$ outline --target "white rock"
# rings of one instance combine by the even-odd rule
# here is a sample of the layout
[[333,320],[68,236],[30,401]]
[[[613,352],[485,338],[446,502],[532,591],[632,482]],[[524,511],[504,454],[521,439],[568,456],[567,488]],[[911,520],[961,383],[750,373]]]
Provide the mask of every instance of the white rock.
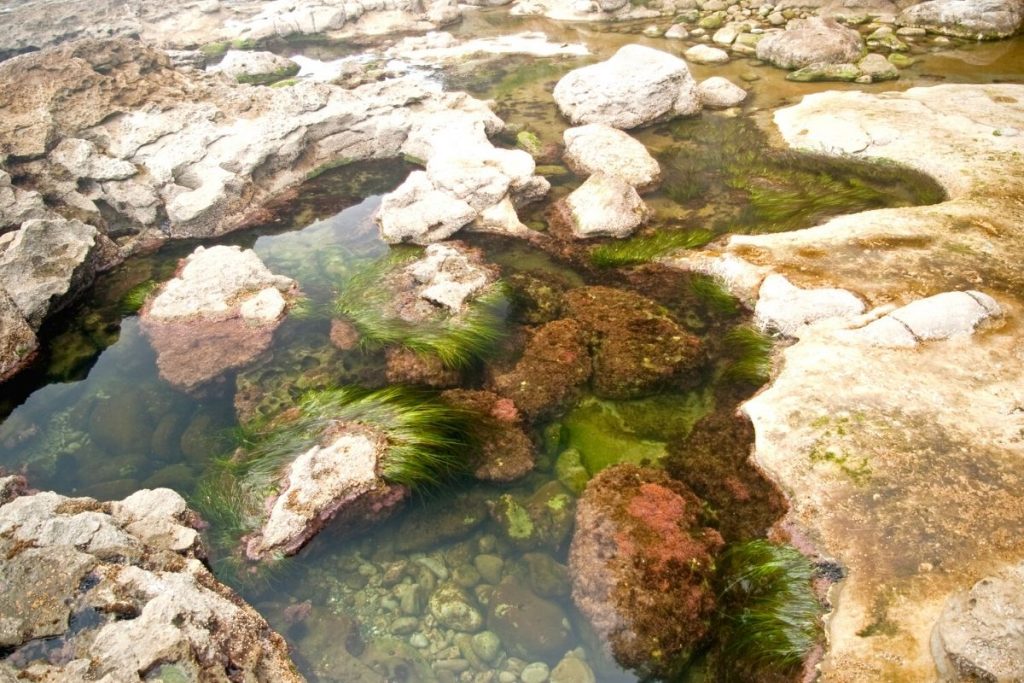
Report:
[[795,286],[782,275],[774,274],[766,277],[761,286],[757,303],[754,310],[756,323],[763,328],[774,330],[791,337],[799,337],[799,331],[803,326],[823,319],[834,318],[851,318],[864,312],[864,304],[860,299],[846,290],[826,288],[812,289],[803,289]]
[[599,172],[592,175],[564,200],[572,235],[577,238],[599,237],[604,236],[622,238],[630,235],[647,220],[649,211],[636,190],[626,182],[616,177]]
[[715,76],[702,81],[698,87],[703,104],[707,107],[723,109],[739,105],[746,99],[747,93],[744,89],[734,84],[724,77]]
[[863,48],[863,42],[858,32],[838,24],[835,20],[814,17],[791,22],[785,31],[767,33],[757,46],[756,53],[758,58],[785,69],[798,69],[814,64],[831,64],[857,62],[860,58]]
[[566,164],[576,173],[584,176],[600,172],[620,178],[641,192],[653,189],[660,182],[660,165],[649,153],[644,145],[624,132],[603,124],[589,124],[584,126],[567,129],[564,134]]
[[241,317],[246,320],[262,323],[275,321],[282,316],[285,311],[287,303],[284,297],[278,289],[273,287],[268,287],[247,298],[241,303],[239,310]]
[[940,33],[972,39],[985,39],[1006,38],[1020,31],[1024,23],[1024,3],[1020,0],[933,0],[914,5],[905,9],[897,19],[900,24],[906,26],[924,28]]
[[994,299],[984,293],[973,291],[946,292],[913,302],[847,335],[854,340],[879,346],[906,347],[913,346],[920,342],[941,340],[969,336],[979,324],[990,318],[1001,315],[1001,309]]
[[684,54],[685,58],[689,61],[701,64],[720,64],[728,62],[730,59],[729,53],[724,50],[703,44],[698,44],[686,50]]
[[426,248],[424,257],[410,264],[406,269],[422,286],[418,291],[418,296],[431,302],[446,307],[453,313],[460,313],[467,299],[480,292],[493,281],[493,274],[458,248],[445,244],[433,244]]
[[680,115],[693,115],[701,110],[695,83],[685,62],[670,54],[639,45],[627,45],[606,61],[571,71],[557,83],[553,95],[560,110],[573,124],[600,123],[623,129],[633,128]]
[[683,40],[689,37],[689,33],[682,24],[674,24],[665,32],[664,36],[666,39]]
[[258,83],[271,82],[292,76],[298,73],[300,68],[297,63],[289,59],[270,52],[260,51],[251,51],[229,50],[218,65],[209,70],[222,72],[241,82],[250,83]]
[[426,244],[448,238],[475,218],[478,213],[466,201],[459,199],[450,193],[437,190],[424,171],[414,171],[399,188],[385,196],[380,205],[376,219],[380,226],[382,238],[389,243],[412,242],[418,244]]

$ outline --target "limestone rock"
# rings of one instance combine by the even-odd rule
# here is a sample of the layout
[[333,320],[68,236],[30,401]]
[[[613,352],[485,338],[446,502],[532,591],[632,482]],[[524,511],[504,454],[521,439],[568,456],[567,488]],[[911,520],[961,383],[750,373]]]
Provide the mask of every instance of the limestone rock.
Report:
[[47,315],[60,309],[69,299],[91,283],[96,273],[97,247],[100,237],[96,228],[76,220],[59,219],[26,221],[9,242],[0,256],[0,286],[4,287],[26,321],[36,330]]
[[678,116],[695,115],[701,107],[696,85],[684,61],[670,54],[639,45],[626,45],[607,61],[573,70],[562,78],[555,87],[553,95],[562,114],[574,124],[600,123],[622,129],[629,129]]
[[996,39],[1009,37],[1020,31],[1024,23],[1024,3],[1020,0],[931,0],[906,8],[898,17],[897,22],[903,26],[925,28],[933,32],[971,39]]
[[404,501],[408,494],[406,487],[386,484],[378,474],[380,456],[387,447],[384,436],[367,428],[351,425],[334,427],[335,434],[325,446],[316,445],[298,456],[289,466],[281,482],[278,494],[270,505],[267,518],[257,532],[244,539],[246,556],[254,561],[277,555],[293,555],[329,522],[340,516],[345,521],[365,521],[383,519],[391,515]]
[[576,174],[586,176],[601,172],[621,179],[641,192],[653,190],[660,180],[660,166],[643,144],[618,129],[601,124],[590,124],[584,126],[567,129],[564,134],[566,163]]
[[756,322],[761,327],[777,331],[786,336],[795,337],[803,326],[827,318],[851,318],[864,312],[864,304],[859,298],[846,290],[829,288],[803,289],[795,286],[782,275],[773,274],[767,277],[761,285],[754,313]]
[[260,51],[229,50],[219,64],[210,70],[224,73],[240,83],[261,85],[268,84],[296,75],[300,69],[299,65],[290,59],[275,54],[270,52]]
[[385,196],[381,203],[377,217],[383,239],[389,243],[412,242],[418,244],[425,244],[446,239],[474,219],[476,213],[467,202],[435,188],[424,171],[414,171],[399,188]]
[[932,643],[934,654],[944,680],[975,680],[1008,681],[1024,680],[1024,634],[1020,631],[1024,621],[1024,564],[1016,564],[980,581],[968,591],[953,596],[946,604],[935,626]]
[[684,56],[688,61],[700,64],[724,64],[730,60],[729,53],[722,49],[702,44],[698,44],[686,50]]
[[770,62],[776,66],[787,69],[797,69],[816,63],[844,63],[855,62],[860,59],[863,48],[863,42],[858,32],[845,27],[831,19],[813,18],[791,22],[785,31],[768,34],[758,43],[756,51],[758,59]]
[[648,220],[649,210],[634,187],[619,177],[598,171],[592,175],[578,188],[556,206],[555,211],[560,216],[561,230],[577,240],[595,237],[627,237]]
[[673,663],[689,655],[706,634],[715,605],[714,593],[707,588],[713,574],[714,558],[724,544],[717,531],[699,526],[700,502],[689,490],[660,471],[619,464],[603,471],[591,481],[579,503],[569,562],[573,586],[572,598],[611,654],[625,667],[637,668],[657,676],[669,671]]
[[698,87],[702,102],[706,107],[722,109],[737,106],[747,98],[747,92],[724,77],[715,76],[702,81]]
[[[196,519],[178,494],[168,489],[143,490],[120,502],[105,504],[89,498],[69,498],[48,492],[27,494],[15,476],[0,480],[0,488],[8,493],[0,499],[0,574],[5,577],[5,588],[0,598],[0,643],[42,680],[95,680],[143,681],[145,671],[173,671],[190,680],[221,679],[226,661],[247,681],[297,683],[303,680],[288,658],[287,645],[252,608],[226,587],[218,583],[202,563],[203,550],[194,526]],[[31,640],[46,637],[63,652],[60,658],[47,657],[49,651],[34,646]]]
[[194,391],[229,370],[246,364],[269,347],[273,332],[280,323],[290,298],[295,297],[296,283],[289,278],[275,275],[268,270],[252,250],[243,250],[239,247],[215,246],[209,248],[199,247],[185,260],[177,276],[161,287],[158,293],[141,312],[143,327],[158,355],[157,362],[162,377],[184,391]]
[[880,346],[907,347],[923,342],[969,336],[980,323],[1001,315],[1001,308],[996,301],[983,292],[971,291],[946,292],[912,302],[861,328],[850,332],[847,337],[856,341]]
[[3,287],[0,287],[0,382],[4,381],[22,368],[34,357],[38,342],[34,332],[14,302],[8,295]]

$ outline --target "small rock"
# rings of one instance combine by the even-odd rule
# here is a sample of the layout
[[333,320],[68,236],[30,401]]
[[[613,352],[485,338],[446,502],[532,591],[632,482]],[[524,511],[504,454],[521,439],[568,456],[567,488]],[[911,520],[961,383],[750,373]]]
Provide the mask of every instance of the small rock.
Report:
[[725,50],[701,44],[698,44],[686,50],[684,54],[685,58],[689,61],[701,64],[722,64],[728,62],[730,58],[729,54]]
[[299,65],[290,59],[269,52],[257,51],[228,50],[220,64],[210,70],[223,72],[241,83],[260,85],[265,85],[294,76],[300,71]]
[[650,212],[634,187],[618,177],[599,172],[593,174],[578,188],[556,206],[556,211],[560,216],[562,224],[573,238],[582,239],[594,237],[627,237],[647,221]]
[[504,562],[502,558],[498,556],[489,554],[481,554],[474,557],[474,565],[483,580],[493,585],[497,585],[501,581]]
[[473,633],[480,630],[483,625],[483,618],[479,611],[473,606],[473,599],[455,584],[448,583],[443,585],[434,592],[429,601],[429,608],[431,613],[440,625],[462,632]]
[[500,639],[496,634],[491,631],[483,631],[472,636],[471,645],[473,650],[478,657],[485,662],[490,663],[494,661],[500,653],[501,643]]
[[685,27],[681,24],[674,24],[665,32],[664,36],[666,39],[677,40],[683,40],[689,37],[689,34]]
[[643,144],[622,131],[602,124],[590,124],[584,126],[567,129],[564,134],[566,163],[577,175],[589,175],[600,172],[618,177],[642,192],[654,189],[660,179],[660,166]]
[[414,617],[399,617],[392,621],[389,629],[392,634],[397,635],[409,635],[416,631],[419,627],[419,620]]
[[737,106],[745,100],[748,92],[723,77],[716,76],[707,79],[699,84],[698,88],[703,102],[706,107],[721,109]]
[[409,637],[409,644],[415,648],[422,649],[429,648],[430,642],[424,634],[420,633],[416,633]]
[[896,79],[899,77],[899,72],[896,66],[884,57],[876,53],[871,53],[857,63],[857,67],[861,70],[862,73],[870,77],[871,82],[878,82]]
[[524,683],[545,683],[549,678],[550,671],[548,665],[542,662],[533,662],[525,667],[520,675],[520,680]]
[[596,683],[596,677],[590,667],[581,659],[575,656],[566,655],[555,667],[552,671],[550,677],[550,683]]

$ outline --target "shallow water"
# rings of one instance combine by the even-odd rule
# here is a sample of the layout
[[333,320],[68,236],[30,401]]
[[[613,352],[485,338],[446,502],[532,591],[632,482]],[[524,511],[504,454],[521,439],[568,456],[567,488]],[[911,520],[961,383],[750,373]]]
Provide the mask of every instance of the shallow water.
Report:
[[[461,671],[510,672],[535,659],[554,666],[560,657],[526,652],[513,639],[501,645],[509,656],[483,662],[463,636],[436,627],[424,614],[427,597],[450,577],[487,613],[496,573],[516,577],[538,600],[536,613],[556,616],[531,628],[569,629],[561,651],[579,647],[601,682],[637,680],[601,654],[569,598],[564,572],[569,529],[565,519],[555,519],[538,540],[521,541],[492,519],[488,510],[507,496],[523,505],[559,490],[552,481],[575,482],[555,465],[560,455],[573,448],[588,476],[620,460],[703,470],[687,481],[695,490],[716,485],[722,469],[743,467],[722,457],[717,465],[680,457],[676,447],[704,414],[728,414],[757,384],[725,381],[723,371],[731,361],[724,333],[746,319],[742,310],[722,308],[696,294],[690,277],[653,268],[624,272],[596,267],[590,245],[563,250],[491,238],[471,238],[512,281],[555,283],[563,289],[598,284],[637,291],[663,304],[686,329],[702,336],[713,360],[699,377],[650,398],[614,402],[585,395],[562,419],[535,424],[537,471],[511,487],[465,485],[415,502],[406,513],[362,538],[346,539],[329,529],[270,576],[253,580],[225,571],[220,576],[241,591],[294,646],[297,661],[312,681],[456,680]],[[358,165],[332,170],[304,185],[297,200],[278,207],[275,221],[221,241],[251,246],[272,270],[298,279],[306,300],[278,331],[272,353],[198,399],[177,392],[158,377],[153,351],[126,307],[126,295],[142,282],[166,280],[194,244],[179,244],[131,261],[98,281],[92,297],[47,327],[43,357],[24,377],[1,388],[0,467],[27,472],[33,486],[104,499],[120,498],[142,487],[170,486],[188,497],[214,457],[230,450],[237,395],[256,396],[259,410],[271,416],[308,388],[354,383],[377,387],[385,382],[378,354],[333,349],[328,342],[330,307],[341,283],[359,266],[389,253],[370,219],[381,194],[398,185],[411,167],[397,162]],[[753,99],[743,116],[713,114],[639,131],[638,136],[662,162],[666,183],[648,198],[656,217],[641,239],[670,231],[708,230],[712,236],[733,232],[799,229],[838,213],[939,200],[935,184],[909,173],[769,151],[765,137],[746,114],[834,84],[792,84],[780,72],[738,59],[723,69],[694,66],[695,76],[755,74]],[[505,60],[497,68],[443,73],[449,84],[497,101],[499,113],[519,129],[531,130],[547,145],[557,144],[565,127],[548,95],[559,75],[589,59]],[[1022,80],[1024,45],[1021,39],[985,45],[964,44],[942,54],[925,53],[900,82],[871,88],[901,88],[944,80]],[[499,10],[472,13],[456,33],[481,36],[519,30],[544,30],[555,40],[586,42],[600,59],[628,41],[680,52],[690,45],[636,37],[641,27],[564,26],[538,19],[511,19]],[[713,512],[750,517],[721,524],[729,541],[763,533],[765,507],[746,512],[712,502]],[[547,164],[556,199],[580,183],[553,159]],[[324,59],[346,53],[351,47],[287,46]],[[545,230],[545,203],[525,216],[537,230]],[[538,321],[512,317],[510,327]],[[750,443],[730,445],[741,456]]]

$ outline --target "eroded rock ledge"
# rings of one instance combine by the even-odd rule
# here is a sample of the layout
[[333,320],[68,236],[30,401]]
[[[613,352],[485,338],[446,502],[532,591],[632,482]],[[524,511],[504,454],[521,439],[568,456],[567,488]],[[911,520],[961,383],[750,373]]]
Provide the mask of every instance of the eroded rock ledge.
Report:
[[197,521],[180,496],[169,489],[140,490],[120,502],[102,503],[90,498],[69,498],[50,492],[30,493],[21,477],[0,477],[0,576],[5,577],[0,602],[0,646],[10,653],[0,664],[0,679],[83,681],[116,680],[241,680],[286,683],[303,681],[290,660],[284,640],[257,613],[228,588],[218,583],[202,562],[204,551],[194,525]]
[[[759,316],[796,342],[782,351],[773,384],[744,406],[756,428],[755,458],[792,498],[788,527],[846,567],[849,576],[833,589],[828,656],[820,667],[823,681],[921,681],[938,677],[928,642],[946,601],[1000,567],[1024,558],[1024,510],[1019,493],[1024,451],[1024,336],[1019,325],[1024,281],[1019,265],[1024,257],[1024,160],[1020,155],[1024,115],[1024,85],[945,85],[896,93],[827,92],[806,97],[800,104],[774,113],[779,132],[789,146],[905,164],[938,178],[950,200],[931,206],[879,210],[833,219],[820,226],[792,233],[734,237],[725,245],[679,263],[717,274],[749,299],[785,299],[793,304],[785,316]],[[886,327],[907,344],[880,343],[879,327]],[[791,289],[766,274],[785,275],[799,290]]]

